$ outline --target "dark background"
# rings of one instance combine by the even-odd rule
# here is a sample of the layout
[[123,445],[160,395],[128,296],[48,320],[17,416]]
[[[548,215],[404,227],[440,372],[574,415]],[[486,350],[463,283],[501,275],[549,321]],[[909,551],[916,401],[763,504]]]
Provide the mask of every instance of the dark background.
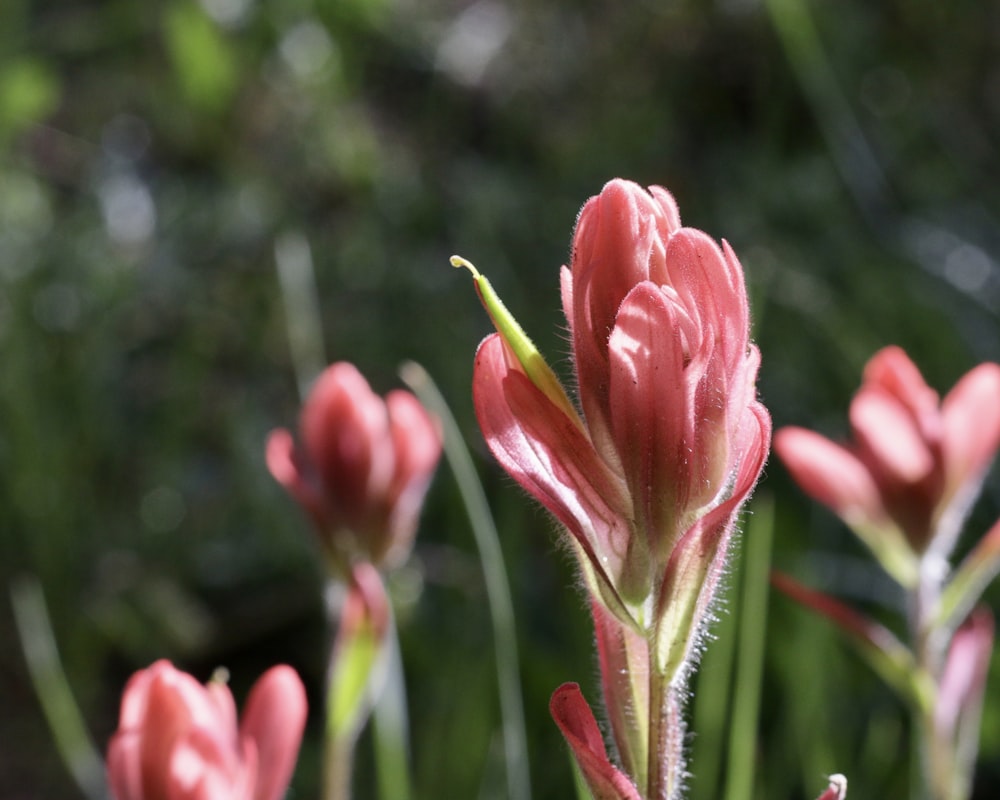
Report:
[[[670,188],[686,222],[732,242],[746,269],[763,363],[759,388],[778,426],[797,422],[839,437],[864,361],[885,343],[902,344],[942,393],[978,361],[1000,359],[1000,148],[1000,5],[980,0],[666,0],[642,2],[555,0],[161,0],[2,0],[0,33],[0,571],[41,581],[69,683],[100,748],[115,727],[120,689],[130,673],[163,656],[205,679],[223,663],[238,697],[268,665],[282,660],[299,668],[319,709],[326,644],[320,564],[305,519],[265,471],[262,446],[271,427],[294,425],[299,401],[275,254],[311,252],[326,358],[355,361],[380,393],[398,384],[398,363],[414,358],[438,381],[473,448],[501,531],[516,607],[535,797],[564,799],[572,792],[566,750],[546,711],[549,694],[563,680],[577,680],[595,697],[589,621],[551,523],[492,464],[474,426],[469,390],[473,349],[490,328],[466,274],[447,265],[453,251],[476,262],[559,370],[568,367],[557,281],[578,207],[613,175]],[[496,797],[498,721],[490,626],[473,542],[449,471],[442,467],[429,496],[414,557],[393,579],[410,694],[416,797]],[[765,672],[754,797],[814,798],[829,771],[848,773],[852,798],[905,798],[908,791],[908,718],[902,706],[826,625],[772,596],[767,625]],[[899,626],[899,598],[841,523],[803,498],[774,459],[753,501],[773,500],[776,516],[774,564]],[[29,681],[6,593],[0,602],[0,798],[79,798],[56,752]],[[995,797],[1000,780],[999,684],[987,699],[977,797]],[[319,713],[312,720],[291,796],[317,796]],[[963,553],[999,514],[1000,482],[994,474],[958,548]],[[368,740],[361,741],[357,797],[373,797]]]

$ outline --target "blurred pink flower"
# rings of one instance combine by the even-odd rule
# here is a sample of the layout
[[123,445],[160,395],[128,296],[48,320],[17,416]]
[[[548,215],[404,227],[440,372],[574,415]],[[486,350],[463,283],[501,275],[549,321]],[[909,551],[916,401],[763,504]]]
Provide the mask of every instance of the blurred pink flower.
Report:
[[266,446],[267,464],[273,476],[297,499],[312,517],[334,569],[344,577],[354,562],[361,560],[380,565],[401,560],[410,550],[423,500],[442,448],[439,425],[411,393],[401,390],[390,391],[385,400],[373,393],[364,377],[352,364],[341,362],[329,366],[318,378],[302,410],[299,429],[301,444],[297,446],[291,433],[283,429],[272,431]]
[[754,393],[760,353],[749,342],[749,315],[742,268],[727,244],[721,248],[701,231],[681,227],[677,207],[667,190],[613,179],[583,206],[575,231],[571,265],[562,269],[562,304],[570,329],[582,417],[560,394],[531,376],[502,332],[486,338],[476,356],[473,395],[480,426],[496,459],[522,486],[552,512],[571,534],[591,589],[624,622],[651,596],[662,609],[680,594],[700,593],[704,582],[714,585],[736,513],[755,483],[768,450],[771,418]]
[[307,714],[306,693],[295,671],[287,666],[274,667],[263,675],[252,688],[239,726],[234,699],[228,687],[215,680],[204,686],[166,661],[159,661],[131,677],[123,693],[119,726],[110,742],[107,763],[109,781],[115,800],[278,800],[285,795],[296,761]]
[[[950,552],[987,469],[1000,446],[1000,365],[985,362],[966,374],[941,402],[903,350],[892,345],[875,354],[865,368],[862,386],[850,405],[850,421],[855,443],[843,447],[814,432],[795,427],[782,428],[775,436],[775,449],[803,490],[841,516],[884,559],[892,536],[916,559],[928,551],[945,558]],[[888,557],[899,561],[898,546]]]

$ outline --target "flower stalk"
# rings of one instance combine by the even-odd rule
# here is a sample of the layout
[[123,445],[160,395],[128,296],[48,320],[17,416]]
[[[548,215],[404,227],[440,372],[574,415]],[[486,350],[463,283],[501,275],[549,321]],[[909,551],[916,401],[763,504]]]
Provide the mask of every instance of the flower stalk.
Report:
[[[351,770],[356,739],[380,698],[387,670],[398,668],[399,660],[394,658],[395,632],[390,602],[379,571],[399,564],[410,553],[423,500],[442,450],[441,425],[410,392],[396,389],[383,398],[375,394],[359,371],[346,361],[329,366],[317,379],[302,408],[298,440],[286,429],[273,430],[267,442],[266,457],[271,474],[299,502],[311,520],[326,563],[332,595],[344,594],[340,604],[331,603],[330,618],[336,633],[329,664],[324,775],[324,800],[347,800],[351,795]],[[394,772],[405,766],[405,735],[394,736],[387,725],[377,752],[387,756]],[[394,776],[393,787],[406,786],[396,797],[409,793],[405,777]],[[403,687],[401,676],[396,674],[394,686]]]
[[908,612],[906,646],[879,626],[831,599],[779,576],[775,583],[796,599],[834,620],[857,644],[875,668],[908,700],[912,710],[920,773],[913,795],[921,800],[966,800],[971,789],[971,772],[977,752],[983,689],[994,637],[991,612],[975,606],[983,589],[1000,569],[997,541],[1000,523],[984,536],[953,575],[948,559],[991,461],[1000,447],[1000,364],[983,364],[968,372],[941,401],[902,349],[888,346],[874,355],[865,367],[863,383],[849,407],[853,441],[847,445],[837,444],[816,433],[795,427],[780,429],[775,438],[775,450],[803,489],[843,518],[905,592]]

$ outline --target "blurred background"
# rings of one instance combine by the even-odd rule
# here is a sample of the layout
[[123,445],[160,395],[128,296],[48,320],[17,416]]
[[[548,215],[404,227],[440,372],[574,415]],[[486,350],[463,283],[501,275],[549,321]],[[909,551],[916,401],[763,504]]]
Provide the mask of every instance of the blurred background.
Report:
[[[492,463],[478,435],[470,403],[471,356],[490,326],[466,274],[448,266],[452,252],[474,260],[559,370],[569,366],[557,287],[577,209],[613,175],[672,189],[685,222],[731,242],[746,268],[763,362],[760,390],[778,425],[800,423],[840,437],[864,361],[883,344],[902,344],[940,392],[981,360],[1000,360],[1000,4],[974,0],[629,0],[163,0],[159,3],[3,0],[0,17],[0,565],[5,587],[42,587],[63,666],[90,735],[102,750],[116,723],[120,691],[129,674],[164,656],[203,679],[225,664],[238,698],[266,667],[281,660],[298,668],[318,709],[328,640],[322,605],[322,570],[306,519],[266,472],[262,445],[272,427],[295,425],[299,399],[292,337],[318,306],[324,359],[355,361],[380,393],[398,385],[397,366],[409,358],[426,366],[448,400],[472,448],[502,535],[516,609],[535,798],[567,798],[572,790],[568,757],[546,707],[553,688],[570,679],[597,697],[589,619],[553,525]],[[409,689],[416,797],[502,798],[502,767],[491,631],[474,543],[451,474],[443,465],[432,487],[413,559],[392,578]],[[772,595],[767,616],[752,621],[766,646],[753,796],[772,799],[816,797],[828,772],[847,772],[854,799],[907,797],[908,723],[906,710],[826,624]],[[773,564],[901,628],[899,597],[841,523],[803,497],[773,459],[753,501],[775,510]],[[0,798],[82,798],[60,759],[34,693],[6,591],[0,601]],[[997,797],[1000,778],[1000,676],[994,673],[986,709],[976,797]],[[695,731],[692,798],[711,800],[725,779],[724,753]],[[315,715],[290,797],[317,797],[321,724]],[[962,554],[1000,513],[1000,479],[993,473],[958,550]],[[361,739],[357,797],[374,797],[369,740]],[[699,697],[725,698],[710,671]],[[730,613],[717,630],[720,648],[738,624]],[[730,584],[738,588],[741,560],[736,553]]]

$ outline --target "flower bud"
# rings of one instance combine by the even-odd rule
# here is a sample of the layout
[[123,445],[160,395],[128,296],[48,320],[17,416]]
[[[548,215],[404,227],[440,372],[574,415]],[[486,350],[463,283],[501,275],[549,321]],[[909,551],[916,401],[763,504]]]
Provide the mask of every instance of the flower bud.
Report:
[[440,426],[411,393],[401,390],[391,391],[384,400],[374,393],[355,366],[341,361],[327,368],[318,378],[301,412],[299,445],[287,430],[274,430],[267,443],[267,462],[272,475],[299,501],[312,518],[335,573],[346,578],[352,564],[360,560],[380,566],[401,561],[410,550],[423,500],[442,448]]

